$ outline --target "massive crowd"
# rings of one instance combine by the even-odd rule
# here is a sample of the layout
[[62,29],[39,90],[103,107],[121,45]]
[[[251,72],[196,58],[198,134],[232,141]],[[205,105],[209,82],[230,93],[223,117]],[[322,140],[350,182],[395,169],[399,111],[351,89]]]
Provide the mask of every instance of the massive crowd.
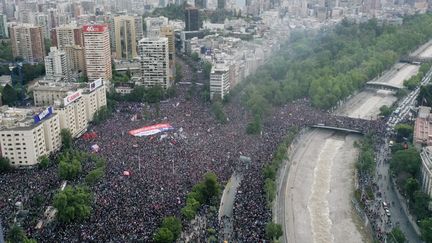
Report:
[[[97,134],[95,139],[79,139],[75,141],[75,147],[90,152],[92,145],[97,144],[100,148],[98,154],[107,160],[106,174],[103,180],[91,188],[94,202],[91,217],[83,222],[66,225],[54,223],[35,231],[35,221],[25,221],[24,226],[30,236],[44,242],[128,242],[136,240],[150,241],[154,231],[160,224],[163,217],[173,215],[180,216],[180,210],[185,204],[186,195],[207,171],[212,171],[216,173],[221,184],[225,183],[236,169],[243,168],[243,178],[235,202],[233,226],[237,242],[258,242],[264,238],[264,226],[272,214],[266,206],[263,190],[263,179],[261,170],[264,164],[269,161],[276,147],[291,126],[302,127],[315,124],[321,124],[382,133],[385,127],[381,121],[370,121],[333,116],[327,112],[312,108],[305,98],[276,109],[265,121],[262,134],[254,136],[246,134],[246,124],[250,118],[247,110],[235,102],[226,105],[226,113],[229,120],[226,124],[218,124],[214,118],[208,105],[196,98],[185,99],[186,87],[179,87],[178,96],[160,104],[158,108],[139,103],[119,103],[111,118],[99,125],[90,129]],[[46,206],[51,205],[54,192],[60,185],[55,166],[46,169],[18,171],[0,176],[0,215],[3,225],[11,225],[16,200],[23,202],[24,208],[30,211],[34,217],[39,217]],[[128,131],[157,123],[170,123],[175,129],[165,133],[144,137],[129,136]],[[241,154],[251,158],[252,162],[246,170],[238,160]],[[38,196],[44,199],[38,206],[34,202]],[[126,170],[131,176],[123,175]],[[70,183],[77,184],[79,180]]]

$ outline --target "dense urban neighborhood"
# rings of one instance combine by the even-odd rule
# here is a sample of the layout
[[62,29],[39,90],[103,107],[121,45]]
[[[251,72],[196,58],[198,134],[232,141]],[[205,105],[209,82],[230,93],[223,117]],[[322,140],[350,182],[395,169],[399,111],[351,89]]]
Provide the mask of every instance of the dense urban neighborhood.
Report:
[[386,1],[369,0],[321,1],[219,0],[215,1],[97,0],[2,0],[0,4],[0,243],[71,242],[385,242],[432,242],[432,24],[431,3],[426,0]]

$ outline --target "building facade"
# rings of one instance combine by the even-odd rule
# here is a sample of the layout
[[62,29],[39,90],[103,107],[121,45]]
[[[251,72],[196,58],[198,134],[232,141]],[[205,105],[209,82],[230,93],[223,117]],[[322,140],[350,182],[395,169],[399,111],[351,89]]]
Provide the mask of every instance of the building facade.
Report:
[[159,85],[166,89],[172,86],[172,82],[169,77],[170,76],[169,63],[169,54],[168,39],[164,37],[155,37],[153,38],[144,38],[140,40],[139,44],[141,59],[141,81],[143,85],[148,86],[152,86]]
[[7,25],[7,16],[3,14],[0,14],[0,38],[9,38],[9,33]]
[[196,8],[186,8],[185,11],[185,31],[195,31],[199,30],[199,10]]
[[69,46],[64,46],[63,50],[64,50],[66,57],[67,61],[69,64],[70,69],[72,73],[84,73],[84,75],[86,71],[85,64],[84,49],[82,46],[76,45],[67,45]]
[[419,109],[418,116],[415,121],[413,138],[413,142],[416,147],[420,148],[423,146],[432,146],[432,133],[432,124],[431,107],[420,106]]
[[213,101],[213,99],[218,99],[223,100],[226,95],[229,94],[230,88],[230,73],[229,66],[224,63],[216,63],[212,68],[210,75],[210,97]]
[[69,63],[66,57],[66,55],[64,51],[59,50],[55,47],[51,47],[48,56],[45,57],[45,62],[46,78],[52,80],[59,81],[63,80],[64,81],[70,81],[71,77],[71,71]]
[[160,27],[160,36],[168,39],[168,51],[169,61],[170,75],[170,79],[173,80],[174,79],[175,69],[175,33],[173,27],[168,25],[167,25]]
[[62,50],[67,46],[74,45],[83,46],[84,42],[83,39],[83,35],[82,28],[70,25],[63,25],[56,28],[55,29],[55,36],[57,38],[53,41],[60,50]]
[[133,59],[137,57],[137,42],[135,22],[135,18],[132,16],[114,16],[115,42],[115,53],[116,59],[124,59],[129,60]]
[[83,25],[84,43],[84,47],[86,71],[89,81],[93,81],[102,78],[105,82],[111,79],[112,77],[111,57],[110,42],[108,28],[106,25]]
[[40,157],[48,154],[59,149],[61,145],[59,115],[54,113],[52,107],[43,108],[27,109],[9,108],[5,106],[0,108],[2,110],[0,119],[1,123],[0,134],[0,144],[2,157],[8,158],[11,162],[11,166],[18,167],[33,166],[37,164]]
[[12,52],[14,57],[22,57],[25,61],[30,62],[43,62],[45,56],[45,52],[44,39],[42,27],[38,26],[34,26],[29,24],[20,24],[10,28],[10,33],[12,48]]

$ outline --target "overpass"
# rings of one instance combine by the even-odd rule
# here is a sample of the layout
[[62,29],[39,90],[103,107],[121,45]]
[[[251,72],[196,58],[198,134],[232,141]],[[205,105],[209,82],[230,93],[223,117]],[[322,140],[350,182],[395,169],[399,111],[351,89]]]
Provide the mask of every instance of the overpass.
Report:
[[369,81],[371,82],[367,82],[365,87],[368,88],[379,89],[384,90],[388,90],[397,92],[399,90],[404,88],[399,86],[387,83],[381,82],[377,82]]
[[330,130],[339,131],[350,133],[364,134],[365,133],[359,130],[344,128],[331,126],[327,126],[323,124],[317,124],[315,125],[311,125],[312,128],[317,128]]
[[415,64],[419,64],[432,61],[432,57],[428,57],[412,56],[403,56],[405,57],[401,57],[399,61],[405,63]]

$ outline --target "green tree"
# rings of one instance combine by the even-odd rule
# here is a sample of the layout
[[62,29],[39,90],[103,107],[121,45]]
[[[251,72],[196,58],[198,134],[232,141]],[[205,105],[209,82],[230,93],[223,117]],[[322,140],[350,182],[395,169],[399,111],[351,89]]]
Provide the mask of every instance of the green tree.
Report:
[[420,191],[416,191],[414,194],[413,199],[414,203],[411,203],[413,210],[414,214],[416,215],[419,220],[432,216],[431,213],[428,208],[429,206],[430,198],[427,194]]
[[397,228],[393,228],[391,232],[389,233],[388,238],[390,242],[395,243],[402,243],[406,242],[406,238],[402,231],[399,228],[395,227]]
[[418,180],[414,178],[408,178],[405,183],[404,188],[408,195],[410,199],[413,199],[414,195],[414,192],[418,190],[420,186]]
[[432,218],[429,218],[421,220],[419,226],[420,226],[421,236],[424,241],[428,243],[431,243],[432,241]]
[[167,228],[162,227],[161,229],[160,227],[154,236],[154,242],[159,243],[171,243],[174,241],[174,237],[172,232]]
[[215,116],[217,121],[223,124],[225,124],[227,122],[227,118],[225,112],[224,112],[222,103],[219,101],[214,101],[212,105],[212,110]]
[[7,85],[3,88],[2,95],[2,100],[5,105],[7,105],[11,106],[15,105],[18,100],[18,94],[16,90],[9,84],[5,84]]
[[65,159],[60,160],[59,167],[58,168],[60,178],[64,180],[70,180],[76,178],[82,171],[82,166],[80,161],[76,158],[73,158],[69,160],[63,160]]
[[57,193],[54,197],[54,201],[53,205],[58,211],[57,216],[60,221],[64,223],[68,223],[74,221],[79,221],[85,219],[89,217],[91,213],[91,196],[89,192],[85,188],[81,187],[75,187],[67,186],[64,190]]
[[183,79],[182,66],[180,64],[176,63],[175,68],[176,68],[175,73],[175,82],[179,82]]
[[189,206],[185,206],[187,207],[183,207],[181,210],[182,215],[187,219],[190,220],[194,219],[196,215],[196,210],[195,210],[191,207]]
[[197,52],[193,52],[191,55],[192,60],[196,62],[199,61],[200,57],[199,59],[199,54]]
[[154,85],[156,86],[153,86],[147,90],[147,94],[146,101],[150,103],[156,103],[160,102],[163,98],[164,92],[162,87],[158,85]]
[[14,243],[36,243],[36,240],[32,239],[29,239],[26,235],[26,234],[22,228],[16,224],[14,224],[10,229],[7,235],[6,240],[7,242]]
[[38,167],[41,168],[46,168],[50,165],[50,161],[48,157],[49,156],[44,155],[38,158],[38,160],[39,164],[38,162]]
[[212,67],[212,64],[210,62],[206,61],[204,61],[203,66],[203,70],[204,76],[206,79],[210,79],[210,75]]
[[276,240],[282,236],[283,235],[282,226],[279,224],[277,224],[272,222],[266,225],[266,235],[268,239],[272,240]]
[[211,206],[215,201],[215,200],[219,195],[221,190],[217,178],[216,174],[212,172],[209,172],[204,175],[204,188],[203,193],[206,203],[209,203]]
[[400,142],[401,138],[405,138],[410,139],[412,137],[413,131],[413,126],[406,124],[399,124],[395,126],[395,130],[399,139]]
[[89,185],[92,185],[101,180],[101,179],[104,175],[104,169],[102,166],[101,168],[97,168],[93,170],[90,171],[85,178],[85,182]]
[[4,157],[0,157],[0,173],[4,173],[10,171],[12,168],[10,162],[10,160],[8,158]]
[[385,117],[390,116],[392,112],[392,109],[385,105],[384,105],[382,106],[381,106],[379,110],[380,110],[380,115],[384,116]]
[[73,142],[71,133],[70,133],[69,129],[62,129],[60,132],[62,144],[63,148],[67,150],[67,149],[71,149],[72,147]]
[[401,172],[405,172],[411,174],[414,178],[419,172],[421,163],[421,159],[418,151],[413,148],[410,148],[406,150],[400,150],[394,153],[391,160],[390,164],[390,168],[397,174]]
[[171,217],[165,217],[162,222],[162,228],[166,228],[170,230],[172,232],[174,240],[175,239],[177,239],[180,235],[182,230],[182,226],[181,221],[177,218],[173,216],[169,216]]

